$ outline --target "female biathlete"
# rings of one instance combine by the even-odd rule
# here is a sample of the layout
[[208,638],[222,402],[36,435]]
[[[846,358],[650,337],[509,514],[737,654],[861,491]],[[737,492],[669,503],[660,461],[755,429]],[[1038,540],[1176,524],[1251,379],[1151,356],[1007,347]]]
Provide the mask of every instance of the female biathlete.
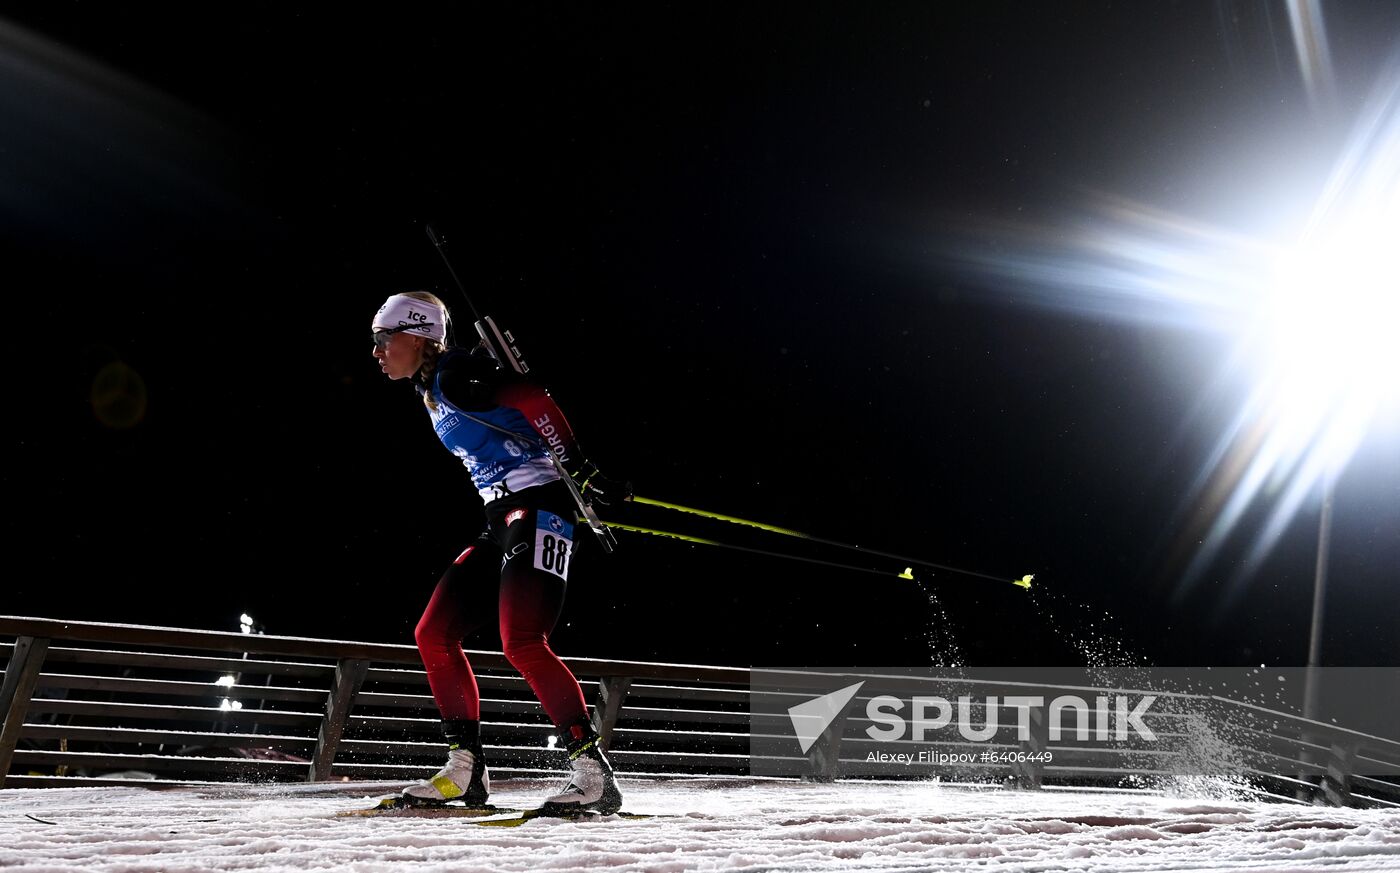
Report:
[[575,547],[576,502],[547,453],[553,451],[590,501],[603,504],[631,498],[630,486],[604,477],[583,457],[567,421],[544,389],[501,367],[483,347],[471,350],[448,345],[448,312],[443,302],[430,292],[411,292],[389,296],[372,320],[374,356],[390,380],[410,380],[422,398],[437,435],[448,450],[462,458],[485,505],[487,527],[443,573],[414,632],[448,744],[448,762],[434,777],[405,789],[400,802],[415,805],[440,805],[450,801],[485,806],[491,789],[480,737],[480,698],[475,676],[462,648],[463,638],[496,617],[505,656],[525,679],[566,742],[571,776],[565,789],[544,801],[545,811],[613,813],[621,807],[621,795],[591,723],[580,683],[549,646],[548,638],[560,614]]

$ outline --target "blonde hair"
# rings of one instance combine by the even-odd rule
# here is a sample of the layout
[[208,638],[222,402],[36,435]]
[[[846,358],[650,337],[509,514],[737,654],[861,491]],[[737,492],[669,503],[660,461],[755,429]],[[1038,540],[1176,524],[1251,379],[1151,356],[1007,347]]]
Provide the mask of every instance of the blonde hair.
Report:
[[[422,352],[423,362],[414,378],[424,390],[423,396],[426,407],[435,411],[437,406],[432,394],[431,387],[438,360],[446,350],[445,344],[425,337]],[[444,336],[450,336],[451,328],[451,317],[446,305],[437,295],[426,291],[401,292],[405,296],[431,303],[441,308],[445,315]]]

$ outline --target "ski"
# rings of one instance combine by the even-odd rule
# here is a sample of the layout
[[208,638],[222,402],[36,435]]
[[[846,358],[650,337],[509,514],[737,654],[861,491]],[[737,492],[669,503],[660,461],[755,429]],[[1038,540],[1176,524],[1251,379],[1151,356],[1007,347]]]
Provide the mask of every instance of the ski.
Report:
[[643,820],[662,816],[655,814],[646,814],[621,811],[609,814],[605,814],[592,811],[555,811],[542,808],[527,809],[505,812],[501,815],[479,818],[468,823],[486,827],[516,827],[536,818],[553,818],[571,821],[601,821],[614,819],[631,820]]
[[456,804],[418,805],[406,803],[400,796],[383,798],[376,806],[370,808],[346,810],[336,813],[336,817],[375,817],[382,816],[395,817],[450,818],[462,817],[475,818],[487,816],[510,815],[521,813],[521,809],[509,807],[501,807],[490,804],[468,806]]
[[657,817],[653,814],[622,812],[604,814],[589,810],[581,811],[548,809],[544,807],[528,808],[502,807],[490,804],[468,806],[457,804],[416,805],[405,802],[401,796],[383,798],[375,807],[346,810],[336,813],[336,817],[378,817],[461,818],[474,819],[469,823],[498,827],[515,827],[535,818],[546,817],[578,821],[611,819],[639,820]]

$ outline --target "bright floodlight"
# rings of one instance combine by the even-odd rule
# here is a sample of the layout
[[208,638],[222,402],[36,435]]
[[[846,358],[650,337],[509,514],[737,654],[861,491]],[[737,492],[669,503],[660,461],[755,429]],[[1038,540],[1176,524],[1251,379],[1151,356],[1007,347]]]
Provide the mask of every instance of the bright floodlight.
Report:
[[1364,222],[1355,220],[1331,231],[1328,238],[1300,248],[1283,259],[1273,288],[1264,301],[1264,370],[1260,378],[1268,416],[1284,450],[1313,454],[1325,473],[1335,472],[1350,457],[1378,410],[1400,398],[1400,269],[1396,252],[1400,242],[1400,222],[1392,216]]
[[1232,490],[1218,509],[1215,521],[1186,575],[1188,587],[1201,572],[1248,507],[1258,496],[1269,495],[1273,508],[1249,555],[1248,565],[1257,564],[1273,547],[1318,485],[1334,479],[1360,446],[1377,415],[1400,400],[1400,179],[1400,77],[1393,77],[1339,165],[1304,237],[1274,262],[1271,278],[1258,293],[1249,345],[1260,365],[1255,389],[1220,449],[1218,471],[1237,469]]
[[1183,597],[1203,576],[1253,507],[1268,503],[1268,515],[1230,583],[1233,595],[1278,541],[1320,485],[1328,485],[1361,446],[1373,421],[1400,406],[1400,57],[1383,72],[1304,227],[1289,240],[1259,238],[1157,212],[1127,201],[1110,202],[1097,219],[1063,221],[1053,227],[985,225],[941,248],[946,261],[970,273],[992,277],[1018,301],[1082,317],[1184,329],[1227,338],[1230,347],[1210,396],[1226,396],[1243,372],[1250,384],[1182,504],[1190,519],[1182,526],[1181,545],[1193,554],[1177,589]]

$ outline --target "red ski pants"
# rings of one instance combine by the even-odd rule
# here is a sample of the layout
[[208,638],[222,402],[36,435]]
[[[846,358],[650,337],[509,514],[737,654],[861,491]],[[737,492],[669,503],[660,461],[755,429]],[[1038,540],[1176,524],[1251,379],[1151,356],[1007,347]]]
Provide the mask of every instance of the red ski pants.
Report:
[[480,697],[475,675],[462,647],[462,640],[494,618],[498,620],[503,653],[528,683],[553,723],[562,730],[588,719],[586,703],[576,677],[551,649],[547,640],[561,614],[573,549],[572,501],[561,482],[533,488],[487,503],[488,530],[443,573],[414,632],[436,704],[444,720],[480,720]]

